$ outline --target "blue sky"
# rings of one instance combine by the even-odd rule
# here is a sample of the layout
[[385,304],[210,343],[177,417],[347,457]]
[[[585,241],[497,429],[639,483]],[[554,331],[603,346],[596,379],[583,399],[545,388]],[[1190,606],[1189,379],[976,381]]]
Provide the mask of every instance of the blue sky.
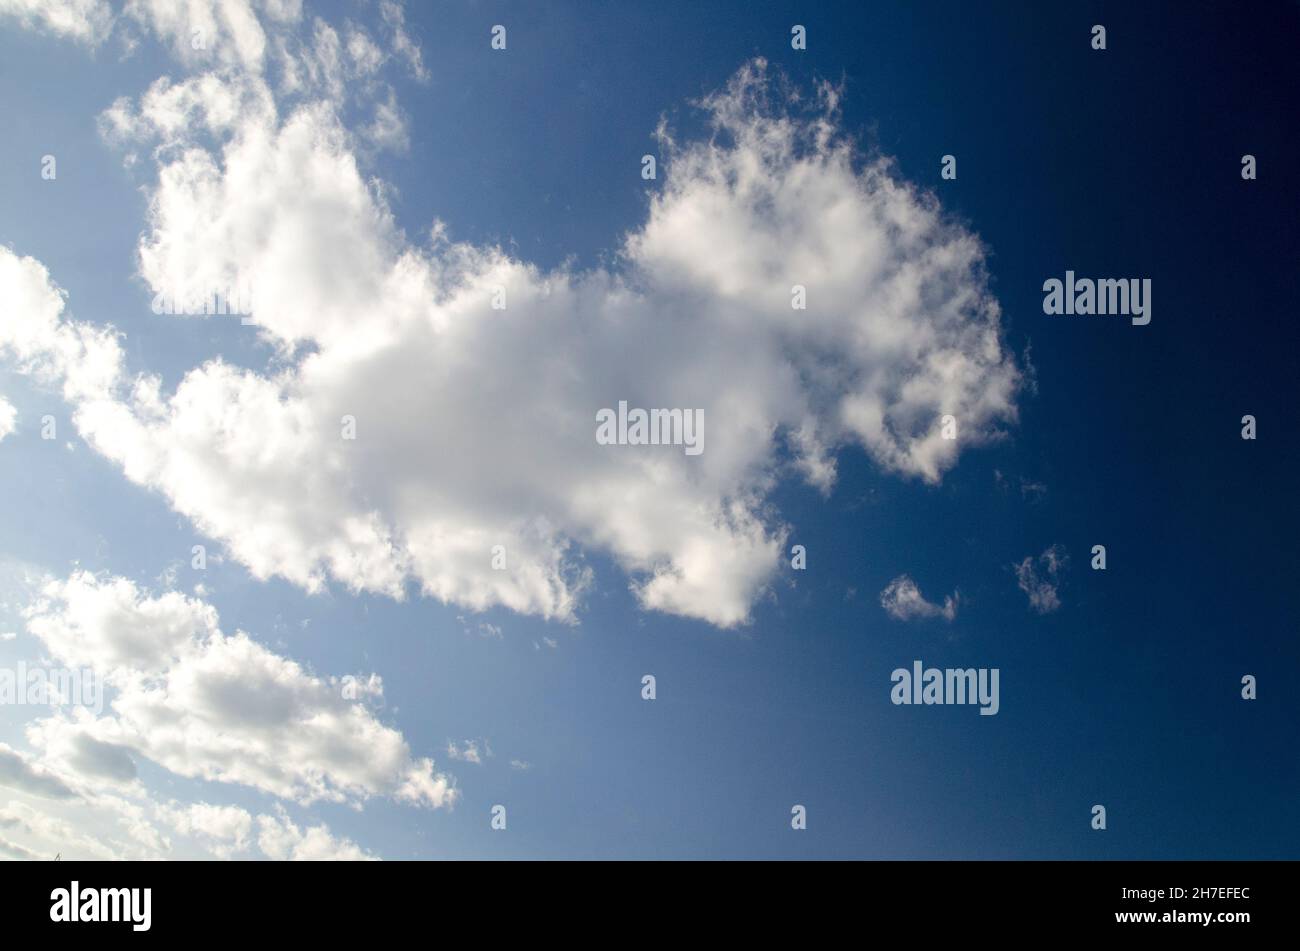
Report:
[[[1296,703],[1294,355],[1288,305],[1296,299],[1294,4],[1253,11],[1075,4],[1027,14],[1021,5],[608,5],[211,3],[179,22],[155,4],[68,4],[85,18],[55,21],[0,1],[0,246],[0,392],[16,423],[0,441],[1,665],[95,666],[110,687],[100,713],[0,705],[0,845],[7,856],[311,858],[1295,858]],[[707,445],[698,466],[669,447],[595,446],[593,413],[618,401],[705,408]],[[1152,321],[1044,315],[1042,284],[1065,275],[1152,280]],[[891,671],[925,665],[1000,669],[1000,709],[891,704]],[[256,320],[155,315],[152,296],[196,272],[209,288],[231,274],[253,278]],[[344,699],[335,678],[374,674],[383,694]],[[941,411],[957,414],[956,447],[931,439]],[[340,411],[358,416],[355,443],[328,431]],[[501,283],[511,303],[498,313],[477,289]],[[925,602],[881,599],[903,577]],[[789,310],[789,284],[803,281],[810,309]],[[499,537],[513,568],[484,569]],[[156,402],[135,390],[140,375],[157,377]],[[1241,179],[1241,155],[1257,156],[1258,180]],[[807,26],[808,49],[791,49],[791,25]],[[658,156],[657,179],[642,180],[642,155]],[[1258,439],[1240,438],[1242,415],[1257,417]],[[1107,26],[1107,49],[1090,48],[1092,25]],[[807,807],[807,830],[791,829],[792,805]],[[939,178],[944,154],[957,157],[957,179]],[[1242,676],[1258,678],[1258,700],[1242,699]]]

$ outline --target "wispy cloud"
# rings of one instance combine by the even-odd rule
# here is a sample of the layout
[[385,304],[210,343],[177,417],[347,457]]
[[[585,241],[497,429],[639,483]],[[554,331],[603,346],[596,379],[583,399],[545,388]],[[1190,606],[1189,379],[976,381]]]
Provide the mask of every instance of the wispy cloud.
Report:
[[91,46],[96,46],[105,40],[111,32],[114,20],[111,8],[107,0],[0,0],[0,18],[15,18],[21,26],[76,40]]
[[1061,607],[1058,591],[1061,576],[1068,565],[1068,556],[1063,546],[1054,544],[1037,557],[1028,556],[1019,563],[1013,566],[1020,589],[1028,596],[1030,608],[1038,614],[1052,613]]
[[928,601],[922,594],[918,586],[910,576],[904,574],[893,579],[880,594],[880,604],[890,616],[898,620],[909,620],[940,617],[950,622],[955,618],[960,597],[957,592],[945,597],[942,605]]
[[448,757],[453,760],[461,761],[473,764],[481,764],[484,759],[492,756],[490,745],[484,740],[468,739],[459,745],[453,740],[449,740],[446,748]]

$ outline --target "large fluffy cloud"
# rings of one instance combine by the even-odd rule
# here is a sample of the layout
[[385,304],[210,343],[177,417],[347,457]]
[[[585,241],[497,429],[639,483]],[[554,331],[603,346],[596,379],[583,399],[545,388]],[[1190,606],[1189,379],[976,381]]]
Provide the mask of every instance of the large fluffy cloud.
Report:
[[94,670],[113,690],[110,714],[96,717],[83,708],[32,722],[27,737],[50,761],[97,782],[131,785],[135,775],[132,756],[144,756],[178,775],[240,784],[304,804],[321,800],[358,803],[380,794],[425,807],[451,805],[457,794],[448,777],[434,771],[431,759],[414,757],[401,733],[379,721],[365,704],[347,699],[339,682],[323,680],[257,643],[244,632],[222,633],[215,610],[205,602],[173,592],[153,598],[125,578],[102,579],[83,572],[45,586],[42,597],[27,610],[27,626],[56,661],[70,668]]
[[[118,102],[104,120],[114,136],[155,142],[159,169],[140,255],[140,272],[155,292],[173,297],[249,290],[257,324],[280,356],[264,370],[241,369],[216,358],[194,369],[169,393],[155,377],[121,382],[116,399],[82,398],[75,418],[84,437],[138,483],[154,488],[259,577],[281,576],[314,590],[329,581],[400,597],[413,581],[423,594],[477,609],[498,605],[564,620],[574,617],[589,576],[582,552],[605,551],[626,571],[643,606],[728,626],[743,622],[778,563],[786,528],[765,500],[774,482],[792,470],[829,492],[839,448],[856,442],[887,470],[935,483],[965,447],[993,437],[1014,415],[1019,372],[1001,342],[998,305],[988,292],[980,241],[944,218],[934,200],[897,179],[886,159],[865,160],[836,134],[835,90],[823,88],[819,109],[804,113],[776,103],[760,60],[702,103],[715,128],[708,141],[680,144],[663,135],[662,189],[612,269],[543,271],[500,250],[450,242],[439,224],[426,244],[414,244],[396,227],[381,190],[359,170],[353,140],[326,99],[280,114],[262,79],[208,76],[155,85],[139,104]],[[595,413],[621,400],[633,407],[703,409],[706,451],[693,457],[677,446],[598,445]],[[81,325],[63,322],[48,333],[66,353],[88,334],[107,370],[114,342]],[[34,278],[39,265],[0,252],[0,265]],[[32,306],[47,316],[62,306],[52,284]],[[959,439],[940,437],[944,414],[957,418]],[[807,309],[792,308],[793,286],[806,287]],[[355,439],[344,439],[344,418],[355,420]],[[74,377],[89,374],[62,357]]]

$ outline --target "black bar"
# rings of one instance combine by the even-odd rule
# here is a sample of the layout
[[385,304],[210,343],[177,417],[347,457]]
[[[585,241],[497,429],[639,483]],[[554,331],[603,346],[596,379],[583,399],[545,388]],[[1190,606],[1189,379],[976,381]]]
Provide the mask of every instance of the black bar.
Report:
[[[132,938],[283,936],[295,940],[375,940],[413,928],[430,937],[459,921],[496,935],[516,929],[535,938],[585,932],[677,940],[686,936],[794,933],[829,937],[842,926],[847,935],[905,937],[909,947],[930,947],[933,937],[950,936],[981,943],[1006,937],[1056,935],[1110,936],[1166,943],[1207,940],[1219,943],[1295,934],[1294,862],[1042,862],[358,863],[135,863],[49,862],[5,864],[3,878],[6,936],[93,937],[112,932]],[[107,917],[118,903],[120,921],[54,921],[60,888],[69,894],[75,880],[83,910],[101,903],[99,889],[137,889],[130,903],[121,891],[102,903]],[[143,915],[143,889],[148,889],[148,930]]]

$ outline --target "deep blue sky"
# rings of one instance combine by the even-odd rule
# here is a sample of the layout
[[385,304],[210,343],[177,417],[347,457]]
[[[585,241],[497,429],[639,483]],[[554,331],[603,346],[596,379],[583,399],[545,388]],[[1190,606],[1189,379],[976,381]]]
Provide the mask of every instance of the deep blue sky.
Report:
[[[439,754],[449,737],[487,736],[498,755],[481,769],[450,763],[465,797],[453,812],[424,813],[389,804],[315,809],[336,830],[387,857],[1294,858],[1300,855],[1296,555],[1298,192],[1296,177],[1300,12],[1296,4],[479,4],[415,4],[407,16],[433,78],[397,84],[412,125],[409,153],[381,157],[373,171],[397,186],[394,213],[413,236],[438,216],[458,239],[505,242],[539,266],[610,261],[622,235],[643,220],[648,196],[635,170],[662,113],[685,135],[700,127],[688,101],[720,86],[746,59],[762,54],[806,89],[817,77],[845,82],[844,125],[868,151],[881,150],[984,239],[1010,345],[1033,364],[1037,382],[1007,443],[967,454],[937,489],[879,472],[861,451],[847,450],[830,500],[803,486],[782,486],[774,500],[809,552],[807,572],[787,572],[738,633],[638,610],[618,570],[596,557],[597,585],[577,630],[492,610],[502,641],[465,637],[454,608],[345,593],[313,598],[284,583],[257,584],[233,563],[209,569],[222,618],[324,671],[372,668],[384,674],[388,711],[416,749]],[[177,375],[216,346],[232,360],[251,358],[235,323],[214,325],[206,339],[147,314],[145,289],[130,278],[145,196],[94,132],[93,117],[120,94],[138,94],[158,72],[156,58],[126,60],[8,29],[0,35],[0,240],[42,260],[70,294],[76,315],[123,329],[133,367]],[[37,439],[16,437],[3,454],[0,532],[5,554],[64,573],[71,562],[148,581],[188,553],[194,530],[86,447],[55,460]],[[917,659],[928,665],[1001,668],[1001,713],[889,704],[889,671]],[[1153,322],[1044,316],[1041,284],[1071,269],[1087,277],[1151,277]],[[959,588],[964,601],[955,622],[894,622],[880,609],[879,591],[904,571],[931,597]],[[1031,614],[1010,566],[1059,542],[1072,558],[1055,614]],[[31,182],[32,155],[60,152],[61,203],[52,209]],[[5,371],[0,388],[23,412],[57,411],[58,400]],[[488,25],[509,25],[509,57],[482,55]],[[484,817],[491,802],[510,804],[509,834],[492,834]],[[790,24],[808,26],[808,52],[789,49]],[[808,806],[808,831],[789,830],[790,804]],[[639,700],[641,674],[657,675],[659,700]],[[1091,545],[1107,546],[1108,571],[1088,570]],[[1240,179],[1241,154],[1258,156],[1259,180]],[[958,181],[939,180],[942,154],[958,157]],[[1107,805],[1108,830],[1089,830],[1092,804]],[[1089,49],[1091,24],[1107,26],[1108,50]],[[1240,699],[1241,675],[1259,678],[1259,700]],[[1258,417],[1258,440],[1239,439],[1244,413]],[[224,800],[266,808],[259,795],[228,790]],[[0,738],[20,746],[21,726],[3,720]],[[1019,479],[1046,485],[1042,498],[1022,495]],[[542,636],[561,639],[561,650],[534,650]],[[512,756],[534,764],[526,773],[505,768]]]

